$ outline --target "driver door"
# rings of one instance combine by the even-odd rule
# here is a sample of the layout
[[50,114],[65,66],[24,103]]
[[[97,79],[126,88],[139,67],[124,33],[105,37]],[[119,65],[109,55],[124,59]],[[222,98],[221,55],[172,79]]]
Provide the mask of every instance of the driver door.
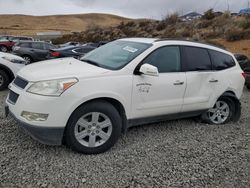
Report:
[[185,72],[181,72],[181,67],[180,48],[177,46],[165,46],[158,49],[151,53],[147,58],[143,60],[142,64],[149,64],[157,67],[159,72],[159,76],[151,76],[142,74],[133,76],[133,82],[132,105],[132,118],[135,119],[146,117],[150,117],[171,114],[176,114],[180,112],[183,104],[183,100],[186,87],[186,76]]

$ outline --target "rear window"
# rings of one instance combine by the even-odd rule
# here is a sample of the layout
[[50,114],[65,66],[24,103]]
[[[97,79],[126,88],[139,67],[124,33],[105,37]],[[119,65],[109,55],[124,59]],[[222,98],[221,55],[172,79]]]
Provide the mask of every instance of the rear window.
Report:
[[183,49],[184,58],[183,59],[183,64],[184,70],[189,71],[201,71],[212,70],[212,65],[208,51],[206,49],[195,47],[184,46]]
[[229,55],[221,52],[210,50],[209,52],[211,57],[213,66],[213,70],[222,70],[233,67],[234,65],[235,67],[235,62],[233,58]]

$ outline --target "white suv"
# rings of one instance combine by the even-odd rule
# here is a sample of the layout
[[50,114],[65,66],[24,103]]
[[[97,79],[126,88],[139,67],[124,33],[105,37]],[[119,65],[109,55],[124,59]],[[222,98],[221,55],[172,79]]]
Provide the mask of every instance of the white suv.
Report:
[[33,64],[23,68],[10,86],[10,92],[6,102],[6,114],[11,113],[30,134],[34,138],[45,144],[59,145],[65,143],[74,150],[87,154],[94,154],[106,151],[113,146],[122,133],[129,127],[142,124],[174,119],[199,116],[208,123],[221,124],[231,121],[238,121],[241,113],[241,106],[239,100],[242,94],[245,80],[245,75],[232,54],[220,48],[204,44],[186,41],[136,38],[118,40],[110,43],[91,52],[80,60],[72,58],[57,59]]

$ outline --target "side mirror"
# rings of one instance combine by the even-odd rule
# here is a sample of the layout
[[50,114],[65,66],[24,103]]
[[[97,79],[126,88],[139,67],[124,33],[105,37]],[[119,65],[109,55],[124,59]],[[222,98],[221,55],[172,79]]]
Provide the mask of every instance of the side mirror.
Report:
[[148,64],[144,64],[140,67],[139,72],[145,75],[154,76],[159,76],[158,68],[152,65]]

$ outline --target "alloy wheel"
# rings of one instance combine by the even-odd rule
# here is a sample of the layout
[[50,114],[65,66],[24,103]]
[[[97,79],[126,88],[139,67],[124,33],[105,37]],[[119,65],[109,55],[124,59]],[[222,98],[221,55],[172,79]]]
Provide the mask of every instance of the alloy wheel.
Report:
[[228,104],[226,102],[222,101],[217,101],[214,107],[209,110],[208,113],[208,117],[211,121],[212,122],[215,124],[221,124],[225,122],[227,122],[225,121],[229,118],[230,112],[230,108]]
[[75,137],[79,143],[86,147],[90,147],[92,148],[100,146],[107,142],[111,136],[112,132],[112,123],[109,117],[108,118],[105,114],[98,112],[92,112],[87,114],[86,114],[79,119],[75,125],[74,131]]

